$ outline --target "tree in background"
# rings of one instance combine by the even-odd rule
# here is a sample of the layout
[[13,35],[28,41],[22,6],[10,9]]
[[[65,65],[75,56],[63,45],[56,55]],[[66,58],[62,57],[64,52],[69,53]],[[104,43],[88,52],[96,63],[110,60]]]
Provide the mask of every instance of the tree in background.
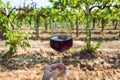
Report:
[[6,45],[10,45],[8,46],[10,47],[8,52],[7,52],[3,55],[3,59],[7,59],[15,53],[17,52],[19,46],[23,48],[27,47],[25,46],[30,46],[29,43],[28,38],[29,40],[29,36],[27,34],[23,34],[25,33],[19,30],[19,29],[15,31],[14,30],[13,26],[11,24],[11,17],[10,17],[12,14],[13,9],[9,12],[8,8],[7,10],[7,5],[2,5],[3,3],[1,1],[0,2],[1,3],[0,6],[2,6],[2,10],[0,12],[0,28],[3,35],[4,36],[6,37]]

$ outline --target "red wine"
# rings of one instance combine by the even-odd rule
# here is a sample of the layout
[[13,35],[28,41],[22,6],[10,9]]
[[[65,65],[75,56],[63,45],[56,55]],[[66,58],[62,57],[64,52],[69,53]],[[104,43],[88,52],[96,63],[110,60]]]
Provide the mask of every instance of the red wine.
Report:
[[55,50],[59,52],[62,52],[67,50],[71,48],[73,44],[73,40],[71,36],[54,36],[50,38],[50,46]]

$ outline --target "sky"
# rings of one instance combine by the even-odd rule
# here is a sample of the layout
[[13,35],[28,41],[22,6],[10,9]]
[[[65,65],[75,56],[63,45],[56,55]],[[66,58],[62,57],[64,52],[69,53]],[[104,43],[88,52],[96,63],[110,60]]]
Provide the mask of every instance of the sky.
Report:
[[[5,2],[9,1],[12,7],[15,7],[13,6],[18,7],[20,7],[18,6],[22,4],[23,6],[24,1],[25,1],[26,4],[30,4],[32,0],[7,0],[3,0],[3,2]],[[37,8],[49,6],[51,6],[51,3],[47,0],[33,0],[33,1],[37,3]]]

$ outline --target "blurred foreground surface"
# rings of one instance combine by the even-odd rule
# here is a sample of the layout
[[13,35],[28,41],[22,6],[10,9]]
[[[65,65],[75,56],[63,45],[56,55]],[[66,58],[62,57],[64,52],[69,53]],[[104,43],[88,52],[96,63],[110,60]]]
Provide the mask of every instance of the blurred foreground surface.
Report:
[[[63,61],[66,65],[71,71],[71,74],[67,76],[65,80],[120,80],[120,41],[112,41],[104,42],[101,46],[97,51],[96,56],[95,58],[91,58],[81,59],[79,55],[80,54],[79,50],[86,44],[82,41],[74,41],[74,44],[72,48],[68,51],[64,53]],[[45,41],[41,42],[40,40],[36,40],[36,41],[31,40],[30,42],[32,46],[30,47],[32,48],[28,48],[25,50],[19,49],[19,50],[14,56],[9,59],[7,63],[4,63],[0,57],[0,80],[41,80],[45,66],[46,66],[53,63],[59,62],[59,56],[55,51],[51,49],[49,45],[49,41]],[[1,56],[3,52],[8,50],[8,47],[4,46],[4,42],[2,41],[1,40],[0,47],[0,56]]]

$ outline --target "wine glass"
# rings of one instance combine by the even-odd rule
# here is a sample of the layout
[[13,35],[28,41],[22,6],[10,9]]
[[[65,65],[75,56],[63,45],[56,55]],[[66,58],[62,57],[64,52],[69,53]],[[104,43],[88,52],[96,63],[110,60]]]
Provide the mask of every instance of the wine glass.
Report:
[[71,48],[73,44],[73,39],[71,33],[70,25],[69,22],[55,22],[55,23],[52,30],[52,37],[50,39],[50,44],[51,48],[58,52],[60,56],[60,63],[64,62],[62,60],[62,55],[63,53]]
[[[55,24],[51,27],[53,27],[52,30],[52,35],[50,39],[50,44],[51,48],[58,52],[58,53],[60,56],[60,63],[63,63],[62,56],[63,53],[71,48],[73,44],[73,38],[72,37],[70,23],[68,22],[56,22],[52,24]],[[67,74],[71,71],[68,70],[66,70],[66,74]],[[63,80],[63,78],[61,79]]]

